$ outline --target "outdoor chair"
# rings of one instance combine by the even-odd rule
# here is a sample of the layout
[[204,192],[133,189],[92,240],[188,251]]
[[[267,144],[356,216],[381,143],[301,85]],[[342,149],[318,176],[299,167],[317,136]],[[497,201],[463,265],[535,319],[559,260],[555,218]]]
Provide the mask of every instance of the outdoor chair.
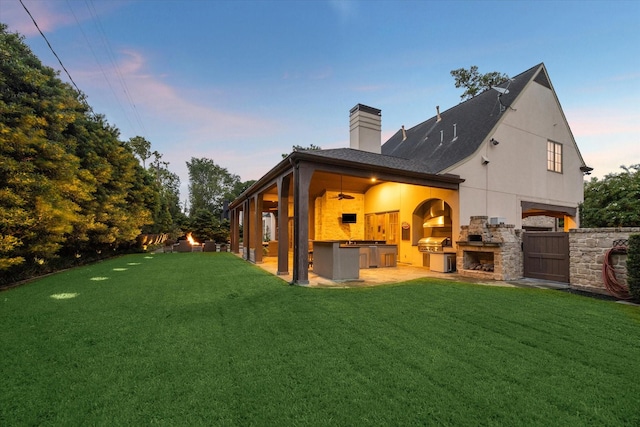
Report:
[[205,241],[204,244],[203,251],[206,252],[216,252],[217,248],[215,241],[211,240],[207,240],[209,241]]
[[178,243],[177,248],[177,252],[192,252],[192,247],[188,240],[180,240]]
[[170,252],[173,253],[176,245],[175,241],[170,239],[166,239],[164,243],[163,250],[164,253]]

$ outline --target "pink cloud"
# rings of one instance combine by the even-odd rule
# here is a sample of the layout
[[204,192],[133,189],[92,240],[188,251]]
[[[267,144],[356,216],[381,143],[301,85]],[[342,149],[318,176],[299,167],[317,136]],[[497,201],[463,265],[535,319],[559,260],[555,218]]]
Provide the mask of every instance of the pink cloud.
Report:
[[[123,79],[132,102],[148,116],[165,125],[173,123],[177,126],[188,129],[192,137],[197,140],[203,138],[209,139],[257,137],[266,133],[277,132],[277,126],[263,117],[228,111],[215,105],[217,100],[208,98],[203,99],[198,91],[194,96],[191,88],[180,88],[172,86],[166,82],[166,77],[155,75],[148,70],[145,57],[137,51],[129,50],[122,52],[123,58],[117,65],[118,69],[88,70],[75,73],[84,79],[82,86],[95,86],[97,82],[106,90],[107,83],[104,78],[103,72],[107,75],[117,94],[124,93],[126,88],[119,88]],[[120,104],[127,106],[131,103],[126,97],[120,95]]]
[[631,106],[628,108],[621,108],[617,110],[585,108],[572,109],[567,111],[567,114],[570,126],[575,136],[603,136],[617,134],[640,135],[640,111],[637,107]]
[[[66,26],[74,22],[73,16],[69,13],[63,13],[60,9],[59,4],[52,2],[28,0],[23,0],[25,5],[37,23],[40,29],[45,33],[51,32],[60,27]],[[3,20],[9,27],[9,31],[15,31],[27,37],[32,36],[40,34],[39,33],[33,22],[19,1],[3,1],[2,6],[2,12]]]

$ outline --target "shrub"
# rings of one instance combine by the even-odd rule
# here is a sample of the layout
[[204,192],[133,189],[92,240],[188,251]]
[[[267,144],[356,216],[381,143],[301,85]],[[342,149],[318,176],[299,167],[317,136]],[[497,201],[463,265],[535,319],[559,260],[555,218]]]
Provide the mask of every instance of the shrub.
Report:
[[626,263],[628,275],[628,283],[629,291],[635,301],[640,301],[640,234],[632,234],[629,239],[628,254]]

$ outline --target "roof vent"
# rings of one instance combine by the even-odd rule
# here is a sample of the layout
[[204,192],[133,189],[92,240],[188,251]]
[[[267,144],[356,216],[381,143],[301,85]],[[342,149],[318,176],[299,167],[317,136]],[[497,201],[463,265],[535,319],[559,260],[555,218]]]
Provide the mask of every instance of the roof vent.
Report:
[[440,114],[439,106],[436,106],[437,116],[436,122],[440,122],[442,120]]
[[453,126],[453,140],[454,142],[457,138],[457,124],[454,123]]
[[404,125],[401,126],[402,136],[402,141],[405,141],[407,138],[406,131]]

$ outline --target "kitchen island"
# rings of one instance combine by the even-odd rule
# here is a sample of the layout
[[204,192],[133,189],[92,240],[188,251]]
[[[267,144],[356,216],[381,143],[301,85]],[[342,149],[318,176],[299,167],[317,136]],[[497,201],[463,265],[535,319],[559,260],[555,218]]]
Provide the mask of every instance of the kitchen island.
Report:
[[359,279],[359,269],[377,267],[395,267],[397,263],[397,245],[390,245],[383,241],[347,241],[335,240],[333,241],[313,241],[313,272],[319,275],[334,280],[354,280]]

